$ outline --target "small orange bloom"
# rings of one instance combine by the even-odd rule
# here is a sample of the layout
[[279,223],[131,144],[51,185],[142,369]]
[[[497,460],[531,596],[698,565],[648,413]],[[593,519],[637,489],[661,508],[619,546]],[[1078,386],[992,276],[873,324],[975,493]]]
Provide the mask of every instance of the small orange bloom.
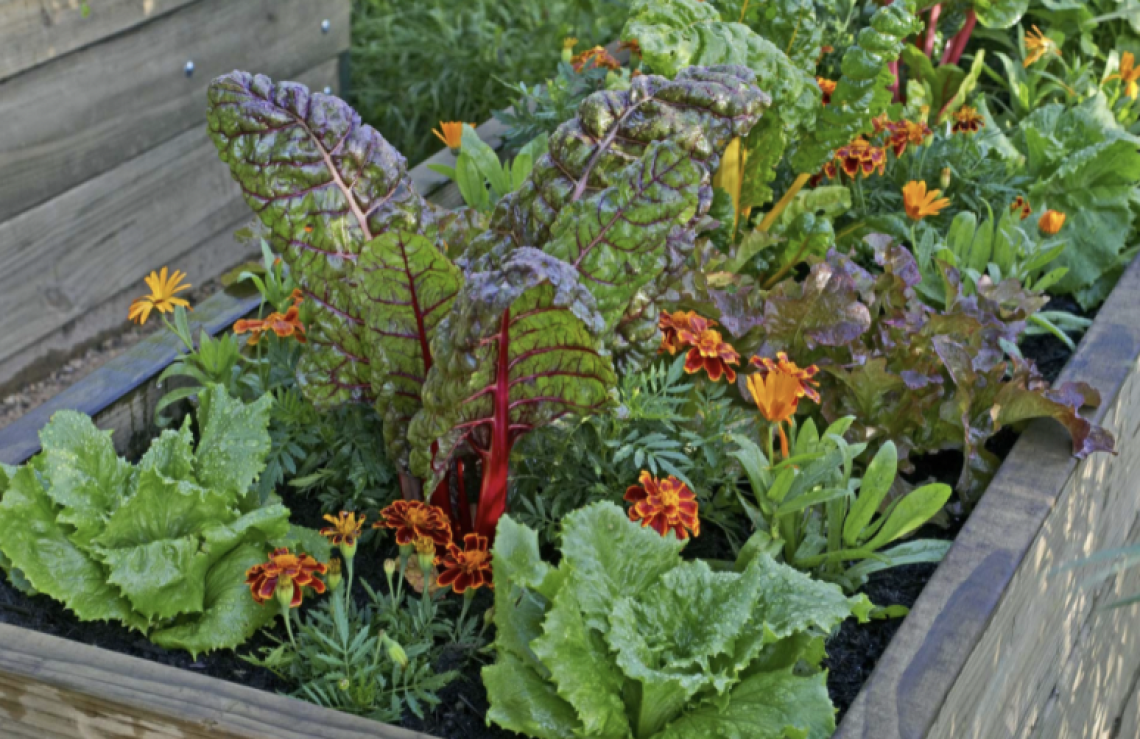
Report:
[[260,604],[279,593],[278,597],[292,609],[302,604],[302,587],[310,587],[318,594],[326,592],[326,585],[315,575],[327,573],[327,567],[307,554],[292,555],[287,548],[273,550],[268,562],[253,566],[247,572],[247,584],[255,601]]
[[1010,213],[1020,213],[1020,219],[1024,220],[1030,216],[1032,209],[1028,200],[1019,194],[1010,205]]
[[620,64],[603,46],[596,46],[592,48],[574,56],[571,60],[571,65],[576,72],[580,72],[587,69],[598,68],[607,68],[611,70],[616,70],[620,69]]
[[964,105],[956,111],[953,115],[955,121],[952,127],[952,131],[956,133],[964,133],[973,134],[985,127],[985,123],[984,119],[978,112],[975,107]]
[[493,587],[491,579],[492,571],[488,537],[470,532],[464,536],[464,549],[460,550],[454,543],[449,542],[446,554],[435,563],[442,569],[436,581],[440,587],[451,586],[455,593],[461,594],[470,589],[477,589],[485,585]]
[[1066,214],[1055,210],[1047,210],[1039,219],[1038,226],[1041,232],[1051,236],[1056,234],[1060,231],[1064,224],[1066,219]]
[[662,333],[662,341],[657,353],[663,353],[667,351],[670,355],[674,355],[685,346],[680,337],[680,331],[685,330],[695,334],[699,334],[710,327],[717,325],[715,321],[700,316],[693,311],[677,311],[673,313],[662,311],[659,317],[659,328]]
[[150,294],[136,299],[131,303],[128,314],[129,320],[140,325],[144,325],[151,311],[156,309],[161,313],[172,312],[177,305],[190,309],[188,301],[183,298],[174,297],[178,293],[191,288],[190,284],[180,285],[186,274],[177,270],[172,274],[168,276],[168,267],[163,267],[160,274],[152,271],[144,280],[151,291]]
[[428,537],[439,547],[446,547],[451,541],[452,535],[450,523],[442,509],[419,501],[398,500],[379,512],[383,520],[373,524],[373,528],[387,528],[396,530],[396,541],[398,545],[404,546],[413,544],[414,540],[421,537]]
[[920,146],[934,133],[925,122],[913,122],[905,120],[895,123],[889,123],[886,129],[890,131],[889,144],[897,157],[901,157],[909,145]]
[[642,51],[640,47],[638,39],[632,39],[630,40],[621,42],[618,47],[619,50],[629,50],[632,57],[640,58],[642,55]]
[[641,471],[638,484],[627,488],[624,499],[634,504],[629,511],[630,521],[641,521],[643,527],[650,526],[664,537],[671,528],[680,540],[686,539],[690,530],[695,538],[700,532],[700,521],[698,515],[698,504],[694,493],[682,482],[672,475],[660,481],[647,471]]
[[686,357],[684,368],[687,373],[692,374],[704,369],[711,380],[718,381],[723,374],[730,383],[736,381],[736,371],[728,365],[739,363],[739,355],[733,347],[722,339],[720,332],[712,329],[706,329],[698,335],[687,329],[679,332],[680,340],[692,346]]
[[320,529],[319,534],[329,538],[332,545],[341,546],[353,551],[361,534],[361,530],[367,517],[341,510],[336,518],[329,514],[324,515],[323,519],[333,524],[333,526]]
[[299,318],[299,309],[296,303],[283,315],[278,312],[273,312],[263,320],[253,319],[243,319],[236,322],[233,327],[235,334],[251,333],[248,344],[256,345],[264,333],[273,332],[280,338],[295,337],[299,343],[307,343],[305,329]]
[[784,352],[779,352],[775,361],[766,357],[754,356],[749,362],[760,370],[748,376],[747,387],[762,416],[771,423],[776,424],[783,455],[788,457],[788,442],[782,424],[790,420],[796,412],[800,398],[806,397],[818,404],[821,400],[816,387],[819,382],[813,379],[819,371],[815,364],[802,369],[790,360]]
[[849,177],[855,178],[861,171],[864,177],[870,176],[877,170],[880,175],[884,172],[886,160],[885,151],[880,147],[874,146],[860,136],[854,141],[838,150],[835,157],[844,171]]
[[822,93],[822,101],[823,105],[828,105],[835,90],[837,85],[837,82],[818,76],[815,79]]
[[[440,127],[442,131],[433,128],[433,134],[437,136],[446,146],[454,152],[457,152],[461,146],[463,128],[464,124],[460,122],[444,122],[440,121]],[[474,124],[468,123],[467,125],[474,128]]]
[[1023,63],[1023,67],[1027,68],[1042,58],[1048,53],[1053,53],[1059,56],[1061,53],[1055,41],[1043,34],[1035,24],[1030,31],[1025,34],[1025,45],[1028,53]]
[[926,183],[922,181],[910,181],[903,187],[904,207],[908,217],[916,221],[921,220],[927,216],[936,215],[950,204],[950,200],[946,198],[939,199],[942,190],[932,190],[928,192]]
[[1125,86],[1125,90],[1128,97],[1135,100],[1140,92],[1140,67],[1135,66],[1135,58],[1133,52],[1124,52],[1121,57],[1118,73],[1106,77],[1102,82],[1107,82],[1114,79],[1119,79]]

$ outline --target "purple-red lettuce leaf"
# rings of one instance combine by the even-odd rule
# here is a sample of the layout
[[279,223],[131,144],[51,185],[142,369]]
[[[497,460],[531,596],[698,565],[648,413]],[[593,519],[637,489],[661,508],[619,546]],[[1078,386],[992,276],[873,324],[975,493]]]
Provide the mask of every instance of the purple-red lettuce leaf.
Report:
[[404,158],[346,104],[334,96],[311,92],[303,85],[287,82],[275,83],[265,76],[234,72],[215,79],[209,87],[208,132],[251,208],[269,230],[272,248],[292,267],[311,307],[308,329],[309,346],[298,367],[298,379],[307,397],[319,406],[373,401],[371,364],[376,347],[364,324],[353,272],[363,246],[392,228],[415,233],[429,225],[433,212],[412,188]]
[[462,446],[476,452],[483,462],[483,477],[475,528],[480,533],[492,536],[496,522],[505,510],[509,455],[518,436],[568,413],[591,413],[602,407],[615,380],[611,361],[599,340],[605,324],[591,293],[580,282],[578,272],[570,265],[533,248],[524,247],[511,252],[496,269],[469,275],[451,310],[438,329],[431,346],[434,362],[423,388],[423,407],[409,426],[412,471],[437,484]]

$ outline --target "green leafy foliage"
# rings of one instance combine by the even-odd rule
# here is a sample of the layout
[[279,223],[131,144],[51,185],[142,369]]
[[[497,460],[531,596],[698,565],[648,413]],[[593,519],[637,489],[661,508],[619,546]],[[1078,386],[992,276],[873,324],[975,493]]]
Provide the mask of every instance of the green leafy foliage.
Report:
[[136,466],[116,456],[109,433],[98,430],[87,416],[69,411],[58,412],[41,433],[42,453],[13,473],[0,503],[0,551],[32,588],[62,602],[82,620],[115,620],[148,634],[159,645],[197,653],[237,646],[272,618],[273,612],[255,604],[242,580],[246,569],[264,557],[266,547],[289,534],[288,510],[278,503],[256,504],[246,494],[262,469],[270,444],[267,428],[272,398],[267,395],[249,406],[230,397],[221,386],[209,386],[201,392],[196,445],[189,418],[180,429],[162,432]]
[[782,739],[789,734],[822,739],[834,730],[834,716],[820,667],[822,639],[855,610],[863,610],[865,599],[848,599],[833,585],[817,582],[761,553],[739,572],[713,571],[704,561],[682,561],[683,543],[632,523],[616,505],[598,502],[568,515],[563,522],[562,557],[556,569],[541,561],[535,532],[505,516],[500,522],[494,552],[497,663],[483,669],[490,700],[489,721],[533,737],[619,737],[742,736]]

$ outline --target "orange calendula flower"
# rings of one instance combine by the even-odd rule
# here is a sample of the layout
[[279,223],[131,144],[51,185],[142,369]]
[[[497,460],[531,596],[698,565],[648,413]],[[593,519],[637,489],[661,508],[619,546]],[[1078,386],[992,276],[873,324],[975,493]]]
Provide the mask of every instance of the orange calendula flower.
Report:
[[926,140],[933,132],[925,122],[913,122],[905,120],[895,123],[888,123],[887,128],[890,132],[888,143],[897,157],[901,157],[909,145],[920,146],[924,144]]
[[1043,233],[1051,236],[1056,234],[1060,231],[1064,224],[1066,219],[1066,214],[1055,210],[1047,210],[1040,218],[1038,222],[1039,230]]
[[837,85],[837,82],[818,76],[815,79],[822,93],[822,101],[823,105],[828,105],[835,90]]
[[731,345],[724,341],[719,331],[706,329],[698,334],[689,329],[679,331],[680,340],[692,347],[687,354],[684,368],[686,372],[692,374],[704,369],[711,380],[718,381],[722,375],[727,377],[728,382],[736,382],[736,372],[730,365],[739,363],[739,354]]
[[334,525],[319,530],[319,534],[329,538],[332,546],[340,546],[348,557],[350,552],[354,552],[367,516],[340,510],[339,516],[334,518],[331,514],[327,514],[322,518]]
[[1118,78],[1125,86],[1125,90],[1128,97],[1135,100],[1140,92],[1140,68],[1135,66],[1135,58],[1133,52],[1124,52],[1121,57],[1118,73],[1109,76],[1105,78],[1104,83]]
[[150,290],[150,294],[136,299],[130,305],[128,316],[131,321],[143,326],[153,309],[163,313],[172,312],[177,305],[190,309],[189,301],[174,295],[190,288],[191,284],[180,284],[185,277],[185,273],[177,270],[172,274],[168,274],[168,268],[164,266],[160,272],[152,272],[144,279]]
[[903,187],[904,207],[907,214],[911,219],[917,221],[932,215],[936,215],[950,204],[950,200],[946,198],[939,198],[942,190],[932,190],[928,192],[925,181],[910,181]]
[[449,520],[441,508],[418,501],[398,500],[379,512],[383,520],[373,524],[373,528],[387,528],[396,530],[396,543],[402,546],[411,545],[418,538],[425,537],[431,539],[437,547],[444,547],[451,543],[452,534]]
[[269,562],[256,565],[248,569],[246,584],[250,586],[251,594],[257,603],[262,604],[271,597],[276,596],[283,605],[292,608],[300,606],[302,602],[302,587],[310,587],[318,594],[326,592],[326,585],[315,575],[327,573],[327,566],[306,554],[291,554],[287,548],[280,548],[273,551],[269,558]]
[[1032,208],[1029,202],[1025,197],[1018,195],[1010,205],[1010,212],[1015,214],[1019,213],[1021,221],[1031,216]]
[[671,313],[664,311],[659,315],[659,328],[662,333],[662,341],[657,353],[667,352],[673,356],[686,345],[680,338],[680,331],[686,331],[698,335],[712,326],[717,325],[715,321],[700,316],[693,311],[678,311]]
[[580,72],[586,69],[599,68],[607,68],[611,70],[616,70],[620,69],[620,64],[603,46],[596,46],[592,48],[574,56],[571,60],[571,65],[576,72]]
[[854,141],[838,150],[835,157],[843,170],[849,177],[854,178],[861,172],[865,177],[869,176],[877,170],[879,174],[883,174],[886,161],[885,151],[881,148],[874,146],[860,136]]
[[973,134],[985,127],[985,123],[984,119],[978,112],[975,107],[969,106],[962,106],[953,114],[954,122],[951,130],[956,133],[964,133]]
[[433,134],[443,142],[453,153],[458,152],[461,146],[463,126],[467,125],[474,128],[474,124],[470,123],[466,124],[459,122],[444,122],[440,121],[440,127],[442,131],[433,128]]
[[754,356],[749,362],[760,370],[748,376],[747,387],[762,416],[768,421],[775,424],[780,438],[782,455],[788,457],[788,442],[782,424],[790,420],[796,412],[800,398],[806,397],[816,403],[820,403],[820,396],[815,388],[819,382],[813,379],[819,371],[815,364],[803,369],[790,360],[784,352],[779,352],[775,360],[765,357]]
[[1043,34],[1035,24],[1030,31],[1025,34],[1025,45],[1028,52],[1022,66],[1027,68],[1038,61],[1048,53],[1052,53],[1060,56],[1061,53],[1055,41]]
[[243,319],[236,322],[233,328],[235,334],[251,333],[248,345],[255,345],[259,342],[262,335],[271,332],[282,338],[294,337],[299,343],[307,343],[305,329],[299,318],[299,308],[295,302],[284,315],[278,312],[273,312],[263,320],[255,319]]
[[699,536],[700,526],[696,496],[685,484],[672,475],[660,481],[647,471],[641,471],[638,484],[627,488],[624,499],[634,504],[629,511],[630,521],[640,521],[643,527],[651,527],[664,537],[671,528],[680,540],[687,539],[691,530],[693,536]]
[[451,586],[455,593],[461,594],[470,589],[477,589],[485,585],[493,587],[491,576],[492,572],[488,538],[479,534],[469,533],[464,536],[464,546],[462,550],[452,542],[448,544],[447,553],[435,563],[441,570],[436,582],[441,587]]

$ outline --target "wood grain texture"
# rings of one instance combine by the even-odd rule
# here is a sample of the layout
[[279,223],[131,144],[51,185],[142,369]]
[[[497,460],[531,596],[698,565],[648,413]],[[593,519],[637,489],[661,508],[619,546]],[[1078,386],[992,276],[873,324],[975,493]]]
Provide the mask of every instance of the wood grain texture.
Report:
[[[0,386],[52,359],[53,354],[72,350],[125,323],[128,303],[143,290],[142,279],[148,272],[166,265],[186,271],[191,284],[201,284],[258,252],[256,245],[239,245],[231,234],[252,216],[202,124],[132,160],[0,225],[0,337]],[[337,61],[333,59],[299,75],[299,81],[319,89],[337,84]]]
[[[200,0],[128,32],[36,68],[0,84],[0,173],[0,222],[111,169],[188,130],[205,128],[206,88],[212,78],[236,69],[253,69],[277,79],[290,79],[331,59],[348,47],[350,0]],[[195,63],[194,75],[187,77],[183,70],[188,59]],[[320,23],[329,18],[331,31],[322,34]]]
[[1140,262],[1132,263],[1063,373],[1061,380],[1084,380],[1100,390],[1105,403],[1087,415],[1116,432],[1119,456],[1096,455],[1079,463],[1071,457],[1068,435],[1054,422],[1036,421],[1023,434],[881,659],[835,735],[842,739],[917,739],[921,737],[997,739],[1004,737],[1096,737],[1123,712],[1140,658],[1134,611],[1108,617],[1093,607],[1128,584],[1113,582],[1101,589],[1081,590],[1079,571],[1047,577],[1054,567],[1131,539],[1137,529],[1140,481],[1140,324]]
[[89,3],[90,13],[84,18],[80,0],[6,0],[0,3],[0,81],[43,63],[157,18],[197,0],[95,0]]
[[0,736],[33,739],[59,739],[129,737],[140,739],[263,739],[433,739],[425,735],[308,704],[300,701],[54,637],[0,624]]

